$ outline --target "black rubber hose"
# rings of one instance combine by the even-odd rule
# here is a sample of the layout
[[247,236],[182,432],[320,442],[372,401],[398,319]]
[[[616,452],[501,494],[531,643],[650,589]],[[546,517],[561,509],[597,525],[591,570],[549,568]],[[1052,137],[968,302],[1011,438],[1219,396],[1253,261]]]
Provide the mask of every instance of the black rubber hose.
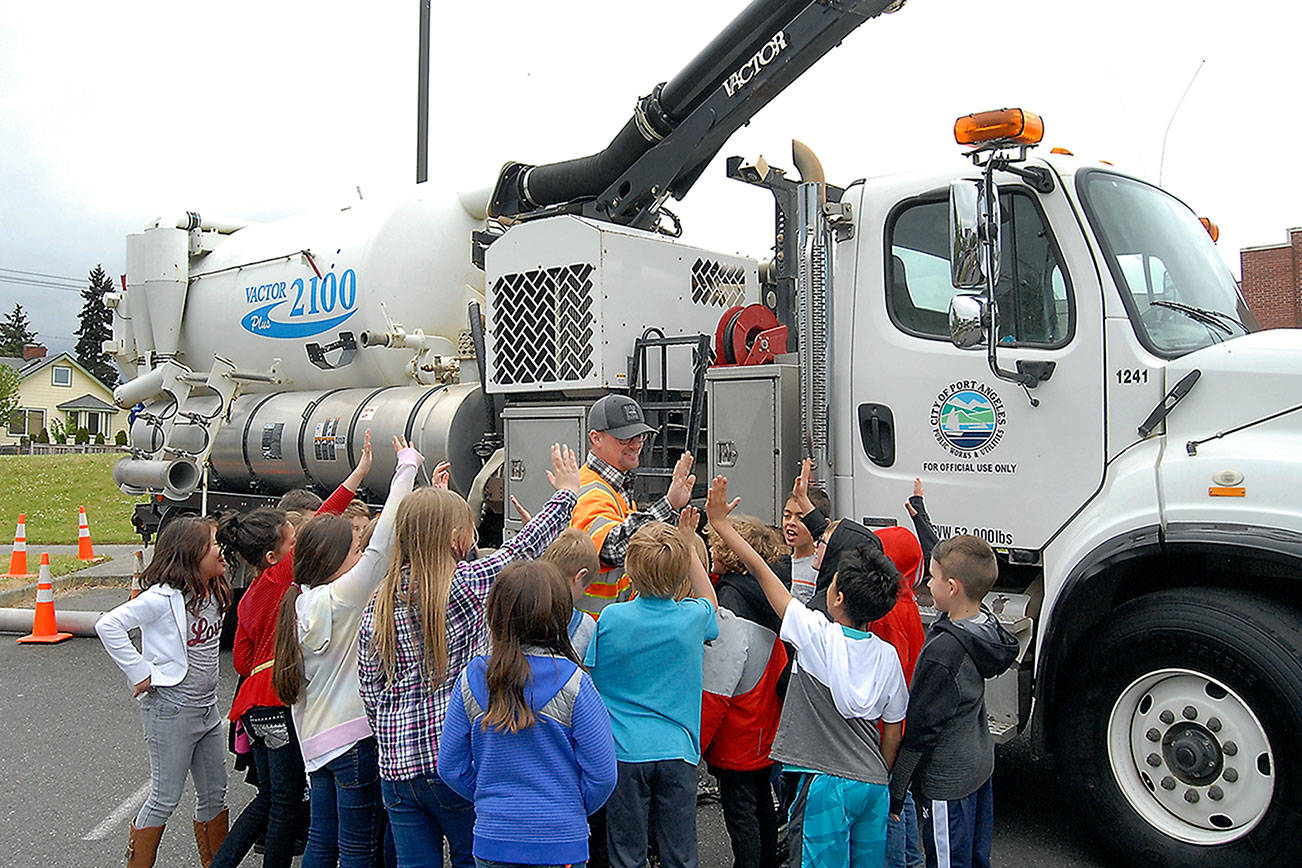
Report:
[[603,191],[644,153],[652,145],[640,133],[634,120],[630,119],[603,151],[592,155],[536,167],[527,173],[521,191],[530,203],[541,206],[594,197]]

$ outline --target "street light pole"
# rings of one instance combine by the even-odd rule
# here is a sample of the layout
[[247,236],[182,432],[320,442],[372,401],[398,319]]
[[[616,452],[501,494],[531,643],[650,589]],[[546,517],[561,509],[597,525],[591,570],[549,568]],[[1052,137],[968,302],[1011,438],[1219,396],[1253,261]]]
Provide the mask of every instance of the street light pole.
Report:
[[428,176],[428,124],[429,102],[429,72],[431,0],[419,0],[420,4],[418,79],[417,96],[417,134],[416,175],[417,184],[425,182]]

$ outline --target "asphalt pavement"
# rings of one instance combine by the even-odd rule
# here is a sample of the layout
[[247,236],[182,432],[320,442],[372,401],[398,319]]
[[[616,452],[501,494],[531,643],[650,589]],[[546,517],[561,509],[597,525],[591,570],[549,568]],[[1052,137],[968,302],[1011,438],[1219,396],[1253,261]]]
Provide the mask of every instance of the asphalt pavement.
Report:
[[[0,864],[15,868],[61,866],[120,866],[129,824],[145,795],[149,775],[137,711],[124,678],[95,639],[77,638],[53,646],[19,646],[12,636],[0,635],[0,686],[4,696],[0,720],[5,736],[0,756]],[[1024,739],[999,748],[995,780],[995,827],[993,862],[998,866],[1061,868],[1101,868],[1112,864],[1083,832],[1078,814],[1056,785],[1053,769],[1032,757]],[[163,836],[158,866],[198,866],[192,830],[193,791],[188,787],[180,808]],[[732,861],[718,802],[705,802],[697,815],[701,868],[726,868]],[[103,612],[127,598],[124,588],[89,588],[57,593],[56,606]],[[227,788],[232,817],[250,800],[253,790],[235,775]],[[228,653],[222,655],[219,707],[229,707],[235,680]],[[244,864],[260,864],[252,854]]]

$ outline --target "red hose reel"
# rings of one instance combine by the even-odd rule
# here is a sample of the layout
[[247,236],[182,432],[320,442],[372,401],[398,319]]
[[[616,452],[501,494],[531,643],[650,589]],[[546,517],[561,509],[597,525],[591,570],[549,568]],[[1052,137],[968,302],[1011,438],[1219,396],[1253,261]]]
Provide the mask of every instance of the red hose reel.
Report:
[[719,366],[764,364],[773,361],[774,357],[787,352],[787,327],[780,324],[772,311],[762,304],[757,303],[746,306],[734,306],[723,314],[716,329],[714,365]]

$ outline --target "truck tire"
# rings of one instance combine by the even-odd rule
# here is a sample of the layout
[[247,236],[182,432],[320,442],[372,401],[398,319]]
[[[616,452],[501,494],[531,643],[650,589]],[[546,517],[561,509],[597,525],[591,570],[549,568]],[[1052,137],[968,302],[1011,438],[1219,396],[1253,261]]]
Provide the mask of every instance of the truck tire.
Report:
[[1168,868],[1260,866],[1294,864],[1302,828],[1302,755],[1293,745],[1302,712],[1302,630],[1298,613],[1263,598],[1216,588],[1162,591],[1122,605],[1097,632],[1087,637],[1071,661],[1058,704],[1055,754],[1064,791],[1090,820],[1102,842],[1130,864]]

